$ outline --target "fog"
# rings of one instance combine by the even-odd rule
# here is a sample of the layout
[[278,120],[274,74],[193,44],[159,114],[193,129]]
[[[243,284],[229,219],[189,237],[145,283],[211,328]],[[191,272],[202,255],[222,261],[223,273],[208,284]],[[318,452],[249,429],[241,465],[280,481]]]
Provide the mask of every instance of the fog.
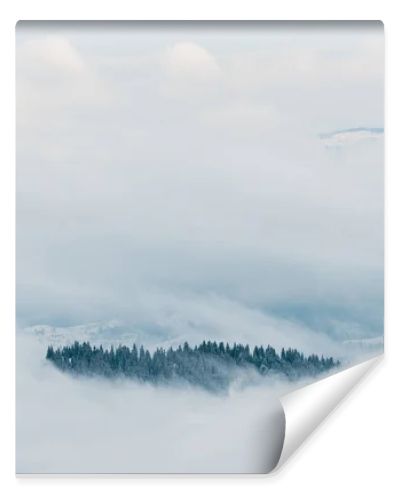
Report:
[[64,375],[44,360],[45,349],[29,336],[19,335],[17,365],[17,420],[16,465],[17,473],[164,473],[217,472],[266,473],[274,467],[279,457],[284,436],[284,416],[276,395],[276,384],[260,386],[246,389],[232,389],[229,395],[217,396],[198,389],[155,387],[127,381],[109,381],[98,379],[75,378]]
[[[328,148],[320,134],[360,127],[383,127],[383,36],[380,24],[304,28],[300,25],[245,27],[154,25],[93,26],[43,23],[19,23],[17,35],[17,318],[24,327],[39,324],[66,326],[117,319],[141,329],[145,323],[149,335],[163,327],[165,313],[179,317],[187,307],[195,309],[187,322],[200,323],[203,308],[209,322],[212,308],[217,326],[220,308],[254,312],[254,316],[290,321],[315,333],[343,339],[381,336],[383,331],[383,136],[354,141],[351,134],[342,134],[339,148]],[[219,328],[219,337],[229,336],[228,330]]]
[[19,336],[17,350],[17,472],[235,472],[264,472],[272,467],[282,436],[282,417],[276,396],[282,388],[269,384],[232,388],[229,395],[217,397],[196,389],[158,388],[132,383],[68,378],[44,362],[46,345],[84,339],[96,344],[141,343],[150,348],[211,340],[297,348],[304,353],[334,356],[350,364],[383,347],[383,135],[384,43],[381,23],[313,25],[224,25],[39,23],[20,22],[16,34],[17,150],[16,305]]

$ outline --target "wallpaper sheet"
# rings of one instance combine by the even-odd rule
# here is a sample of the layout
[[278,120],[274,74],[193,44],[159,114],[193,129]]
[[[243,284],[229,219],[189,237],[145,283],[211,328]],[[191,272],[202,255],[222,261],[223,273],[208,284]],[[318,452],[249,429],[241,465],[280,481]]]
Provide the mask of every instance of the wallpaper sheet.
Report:
[[168,473],[267,473],[283,462],[383,352],[384,186],[384,34],[381,22],[22,22],[16,28],[17,201],[16,428],[17,474]]

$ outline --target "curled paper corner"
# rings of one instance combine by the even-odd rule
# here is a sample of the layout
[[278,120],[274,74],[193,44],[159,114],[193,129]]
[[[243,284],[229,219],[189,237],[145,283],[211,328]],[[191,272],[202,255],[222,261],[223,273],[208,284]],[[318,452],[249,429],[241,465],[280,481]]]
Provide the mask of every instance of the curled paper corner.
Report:
[[278,471],[284,465],[303,443],[358,383],[383,360],[383,354],[314,383],[284,395],[279,399],[283,408],[285,421],[285,433],[282,451],[275,467],[272,472]]

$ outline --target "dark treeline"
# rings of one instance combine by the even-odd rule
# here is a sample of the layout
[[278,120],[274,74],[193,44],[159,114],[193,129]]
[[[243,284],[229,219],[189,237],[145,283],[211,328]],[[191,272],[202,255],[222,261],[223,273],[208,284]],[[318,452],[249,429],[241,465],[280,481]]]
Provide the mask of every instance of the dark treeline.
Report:
[[60,370],[76,374],[101,376],[109,378],[124,376],[142,381],[157,383],[172,381],[183,381],[212,390],[226,389],[238,374],[238,369],[252,369],[262,375],[282,375],[292,380],[307,376],[314,376],[338,366],[339,362],[330,357],[326,358],[315,355],[306,356],[295,349],[283,349],[279,355],[273,347],[256,347],[251,351],[248,345],[236,344],[228,344],[205,341],[192,349],[186,342],[181,347],[167,349],[159,348],[152,354],[142,346],[138,349],[135,344],[131,349],[125,346],[107,349],[93,346],[86,342],[82,343],[75,342],[73,345],[55,349],[51,346],[48,347],[46,358],[55,364]]

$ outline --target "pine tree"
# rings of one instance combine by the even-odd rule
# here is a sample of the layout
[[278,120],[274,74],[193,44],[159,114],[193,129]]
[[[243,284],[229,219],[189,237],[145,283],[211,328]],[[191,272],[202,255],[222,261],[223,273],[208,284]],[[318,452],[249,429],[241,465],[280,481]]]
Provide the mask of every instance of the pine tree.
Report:
[[175,349],[169,347],[167,351],[159,348],[152,354],[142,346],[138,349],[135,343],[130,350],[127,346],[107,349],[92,347],[86,342],[81,344],[76,342],[70,346],[55,349],[49,345],[45,358],[61,370],[88,376],[96,375],[106,377],[127,377],[147,382],[162,383],[174,380],[201,386],[210,390],[225,390],[239,371],[245,369],[255,370],[261,375],[278,374],[293,379],[303,376],[313,376],[339,366],[339,362],[330,357],[318,356],[314,354],[307,356],[292,348],[282,349],[280,357],[272,346],[255,346],[251,353],[249,346],[236,343],[231,347],[227,344],[205,341],[193,348],[186,342]]

